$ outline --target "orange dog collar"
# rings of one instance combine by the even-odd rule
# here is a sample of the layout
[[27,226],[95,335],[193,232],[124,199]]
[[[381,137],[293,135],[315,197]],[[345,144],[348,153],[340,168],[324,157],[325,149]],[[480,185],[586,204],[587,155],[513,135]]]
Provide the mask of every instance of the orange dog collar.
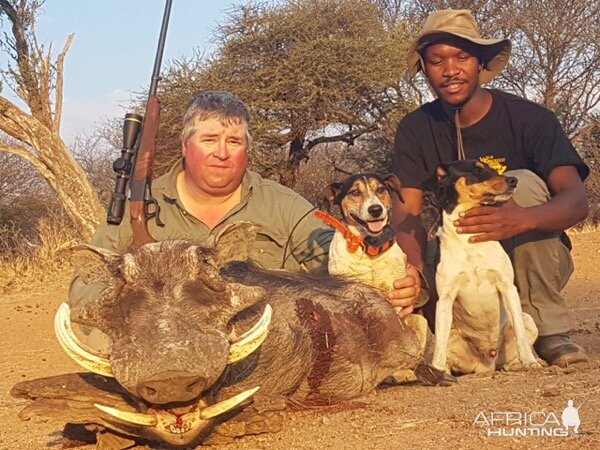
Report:
[[369,257],[375,257],[387,251],[395,242],[394,238],[389,240],[378,246],[372,245],[365,242],[361,237],[354,234],[349,230],[347,226],[334,217],[322,211],[318,210],[314,212],[316,217],[342,233],[347,242],[348,251],[351,253],[355,253],[360,246]]

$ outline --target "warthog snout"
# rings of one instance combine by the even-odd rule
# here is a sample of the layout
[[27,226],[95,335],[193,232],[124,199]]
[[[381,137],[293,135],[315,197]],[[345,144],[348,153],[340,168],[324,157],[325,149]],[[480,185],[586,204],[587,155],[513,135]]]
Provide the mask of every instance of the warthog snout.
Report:
[[199,375],[183,371],[168,371],[155,374],[152,377],[142,381],[138,385],[137,390],[140,396],[149,403],[157,404],[161,404],[173,402],[184,402],[192,400],[198,397],[204,390],[207,386],[207,380]]

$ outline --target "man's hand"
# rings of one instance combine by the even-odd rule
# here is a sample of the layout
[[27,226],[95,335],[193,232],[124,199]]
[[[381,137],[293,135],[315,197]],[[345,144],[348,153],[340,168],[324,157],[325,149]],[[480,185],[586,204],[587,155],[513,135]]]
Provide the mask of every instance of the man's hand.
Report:
[[394,281],[392,290],[389,294],[389,302],[395,307],[401,307],[402,309],[399,314],[401,318],[413,312],[416,303],[421,294],[421,280],[418,272],[412,265],[407,265],[405,277]]
[[473,208],[461,214],[461,218],[454,222],[458,233],[463,234],[475,234],[469,238],[469,242],[497,241],[509,238],[529,230],[529,213],[526,208],[523,208],[516,204],[512,199],[501,206],[481,206]]

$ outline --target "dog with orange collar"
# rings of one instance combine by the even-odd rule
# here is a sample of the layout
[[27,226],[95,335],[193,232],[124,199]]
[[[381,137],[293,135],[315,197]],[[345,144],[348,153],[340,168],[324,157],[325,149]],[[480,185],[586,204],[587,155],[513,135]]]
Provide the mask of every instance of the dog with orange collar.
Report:
[[[330,184],[325,190],[325,200],[328,210],[337,204],[341,210],[342,222],[321,211],[316,211],[316,216],[330,225],[336,230],[330,246],[328,268],[330,274],[345,277],[378,288],[387,293],[392,290],[394,281],[406,277],[407,257],[395,240],[396,233],[391,225],[392,196],[394,192],[402,202],[401,183],[398,177],[392,174],[382,176],[374,173],[365,173],[351,176],[343,182]],[[430,343],[430,333],[424,316],[415,314],[410,314],[401,320],[416,332],[422,357]],[[400,315],[401,308],[396,307],[396,312]]]
[[334,218],[321,213],[316,214],[336,229],[330,246],[328,268],[330,274],[344,276],[389,291],[393,288],[393,281],[405,277],[407,260],[406,255],[395,241],[395,233],[391,225],[392,193],[396,193],[402,202],[400,179],[395,175],[381,176],[377,174],[368,173],[354,175],[340,183],[331,183],[325,190],[325,199],[329,208],[339,205],[343,221],[339,222]]

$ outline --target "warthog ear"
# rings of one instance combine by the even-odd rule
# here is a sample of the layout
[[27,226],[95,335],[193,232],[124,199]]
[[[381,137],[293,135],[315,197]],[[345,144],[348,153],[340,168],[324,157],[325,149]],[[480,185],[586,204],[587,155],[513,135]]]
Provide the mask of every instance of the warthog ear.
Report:
[[249,286],[239,283],[229,283],[227,286],[227,290],[230,296],[231,305],[235,311],[240,311],[249,307],[257,303],[263,299],[266,293],[265,289],[259,286]]
[[85,244],[73,246],[68,249],[72,252],[75,267],[83,281],[89,284],[90,282],[99,283],[106,283],[115,277],[122,277],[121,269],[122,255],[112,251],[103,248]]
[[189,274],[191,278],[196,278],[202,281],[212,290],[218,292],[224,292],[226,288],[224,281],[218,270],[215,266],[215,262],[212,256],[212,249],[207,249],[203,247],[192,245],[184,252],[189,270]]
[[237,222],[225,226],[214,239],[215,259],[218,266],[222,267],[229,262],[234,261],[247,261],[254,244],[259,227],[251,222]]

